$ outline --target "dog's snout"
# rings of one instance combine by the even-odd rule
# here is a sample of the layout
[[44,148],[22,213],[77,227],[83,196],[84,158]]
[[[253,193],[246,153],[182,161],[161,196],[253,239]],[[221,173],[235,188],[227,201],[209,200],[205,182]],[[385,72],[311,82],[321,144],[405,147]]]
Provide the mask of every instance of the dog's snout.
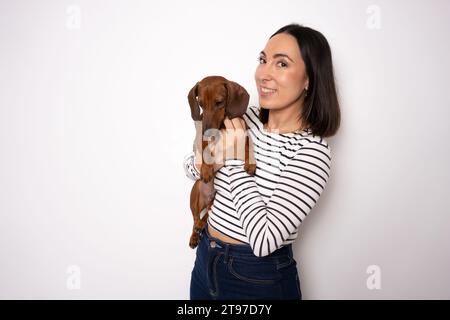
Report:
[[203,125],[203,132],[202,132],[205,137],[209,137],[216,136],[218,133],[220,129],[218,124],[212,123],[214,124],[211,124]]

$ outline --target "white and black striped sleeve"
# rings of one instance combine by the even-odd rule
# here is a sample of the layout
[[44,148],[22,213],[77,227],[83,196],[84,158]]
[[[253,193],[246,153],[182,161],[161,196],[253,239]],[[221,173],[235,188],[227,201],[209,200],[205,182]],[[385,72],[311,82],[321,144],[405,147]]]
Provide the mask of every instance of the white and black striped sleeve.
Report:
[[199,180],[200,178],[200,173],[197,169],[194,164],[195,162],[195,153],[196,152],[192,151],[184,157],[183,164],[184,170],[187,177],[194,181]]
[[246,172],[242,160],[234,160],[225,162],[230,181],[230,189],[234,204],[240,221],[255,255],[260,257],[268,255],[282,246],[284,241],[292,234],[296,232],[300,224],[317,202],[328,181],[331,168],[331,150],[329,146],[313,141],[305,145],[298,150],[294,157],[290,159],[281,173],[277,184],[270,198],[266,204],[260,194],[254,177]]

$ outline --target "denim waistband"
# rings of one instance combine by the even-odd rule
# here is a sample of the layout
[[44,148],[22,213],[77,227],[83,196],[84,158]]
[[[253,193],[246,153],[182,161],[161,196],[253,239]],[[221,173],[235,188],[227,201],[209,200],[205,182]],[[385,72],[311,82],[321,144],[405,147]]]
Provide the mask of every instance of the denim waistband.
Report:
[[282,256],[286,256],[293,257],[292,246],[291,244],[285,245],[268,255],[263,257],[259,257],[255,255],[250,245],[248,244],[241,244],[227,243],[221,240],[210,235],[208,228],[208,224],[205,224],[204,228],[200,232],[201,241],[206,241],[206,244],[212,249],[225,252],[227,255],[240,256],[249,258],[262,259],[278,258]]

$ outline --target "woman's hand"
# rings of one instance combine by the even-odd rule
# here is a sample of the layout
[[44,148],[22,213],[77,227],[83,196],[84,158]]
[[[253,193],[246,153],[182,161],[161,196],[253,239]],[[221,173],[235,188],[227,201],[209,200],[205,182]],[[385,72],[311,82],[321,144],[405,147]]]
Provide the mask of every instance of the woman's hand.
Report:
[[[245,161],[245,147],[247,128],[244,120],[240,118],[236,118],[230,119],[227,117],[224,119],[225,129],[220,130],[217,141],[209,140],[209,149],[205,151],[208,159],[212,157],[214,169],[215,172],[219,170],[224,164],[225,160],[232,159],[237,159]],[[198,169],[201,167],[202,159],[201,153],[202,149],[202,138],[203,140],[201,125],[202,127],[202,121],[195,121],[196,129],[196,137],[194,143],[194,148],[196,152],[196,165]]]
[[246,125],[244,120],[240,118],[236,118],[230,119],[227,116],[224,120],[224,122],[226,129],[220,130],[220,136],[214,148],[213,155],[216,159],[216,163],[221,163],[223,167],[224,160],[233,159],[245,160],[245,154],[246,130]]
[[[200,173],[203,161],[202,150],[206,159],[207,163],[212,164],[214,168],[214,172],[218,171],[223,165],[223,158],[219,157],[215,158],[215,154],[216,146],[218,139],[215,143],[214,139],[209,139],[205,138],[205,141],[207,141],[209,147],[203,150],[203,138],[202,121],[195,121],[196,134],[193,145],[193,150],[195,153],[195,166]],[[216,136],[219,137],[220,133],[217,129]]]

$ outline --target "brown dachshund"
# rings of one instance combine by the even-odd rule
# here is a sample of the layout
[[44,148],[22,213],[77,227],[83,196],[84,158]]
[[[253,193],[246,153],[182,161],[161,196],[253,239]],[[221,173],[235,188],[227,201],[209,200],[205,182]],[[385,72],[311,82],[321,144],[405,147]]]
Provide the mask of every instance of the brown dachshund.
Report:
[[[214,165],[204,161],[203,154],[204,149],[208,147],[208,141],[205,140],[208,129],[215,129],[220,130],[226,128],[224,122],[225,117],[232,119],[241,116],[246,112],[249,100],[249,95],[243,87],[236,83],[219,76],[209,76],[198,82],[190,91],[188,95],[188,99],[191,110],[191,116],[194,121],[201,121],[202,125],[202,148],[201,153],[202,157],[202,161],[200,173],[201,178],[195,182],[192,188],[190,196],[190,206],[194,220],[192,236],[190,237],[189,246],[194,249],[198,244],[199,238],[199,233],[205,225],[207,221],[209,211],[213,203],[215,194],[214,185]],[[247,135],[245,141],[245,163],[244,168],[248,173],[253,175],[256,170],[252,146]],[[200,217],[201,211],[206,208],[204,215]],[[201,106],[203,113],[199,114]]]

